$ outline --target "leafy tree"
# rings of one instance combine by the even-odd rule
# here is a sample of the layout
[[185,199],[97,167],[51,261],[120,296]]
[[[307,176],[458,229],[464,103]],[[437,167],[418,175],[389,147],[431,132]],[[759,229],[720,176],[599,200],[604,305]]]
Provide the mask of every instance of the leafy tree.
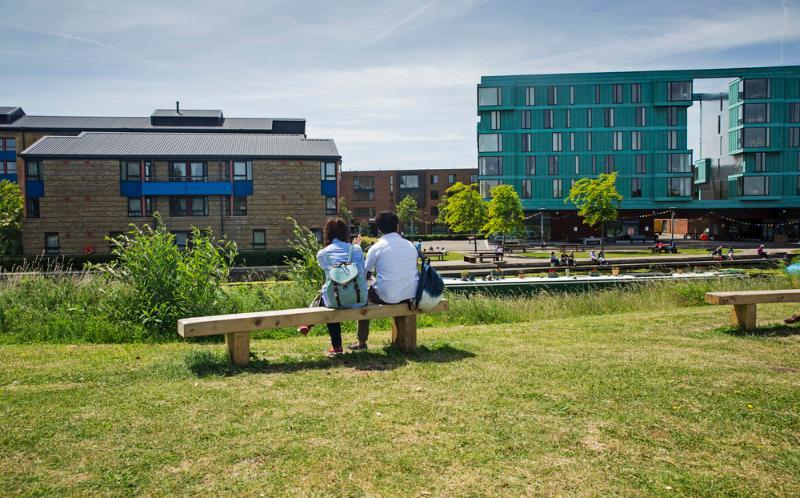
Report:
[[517,193],[511,185],[502,184],[492,188],[490,191],[491,199],[488,205],[488,220],[482,229],[488,234],[517,235],[524,232],[524,214],[521,201]]
[[367,221],[363,221],[359,224],[358,229],[358,233],[363,236],[370,234],[369,233],[369,225]]
[[15,183],[5,180],[0,181],[0,255],[10,254],[18,251],[21,247],[21,234],[23,214],[23,199],[20,187]]
[[447,189],[439,205],[439,214],[438,221],[446,224],[450,231],[457,233],[472,233],[476,250],[477,252],[477,237],[487,220],[488,205],[481,198],[477,184],[465,184],[458,182]]
[[601,174],[596,178],[582,178],[573,185],[568,196],[564,202],[570,202],[578,208],[578,213],[586,224],[592,227],[601,226],[601,239],[605,234],[605,223],[616,220],[618,215],[617,204],[624,198],[616,189],[617,172],[609,174]]
[[415,219],[417,219],[418,207],[416,199],[410,195],[408,195],[397,204],[397,216],[407,229],[410,234],[415,233],[414,224]]
[[350,226],[353,220],[353,215],[352,211],[348,209],[345,203],[345,197],[340,197],[338,201],[338,205],[339,215],[341,219],[345,222],[348,227]]

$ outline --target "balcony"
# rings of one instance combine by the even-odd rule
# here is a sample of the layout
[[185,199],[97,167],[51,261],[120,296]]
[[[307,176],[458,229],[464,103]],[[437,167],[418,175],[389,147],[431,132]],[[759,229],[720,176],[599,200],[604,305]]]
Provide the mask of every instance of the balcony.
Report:
[[198,177],[147,177],[145,181],[137,180],[121,180],[120,185],[121,195],[127,197],[154,196],[187,196],[224,195],[247,196],[253,193],[253,180],[237,179],[231,180],[225,177],[196,176]]

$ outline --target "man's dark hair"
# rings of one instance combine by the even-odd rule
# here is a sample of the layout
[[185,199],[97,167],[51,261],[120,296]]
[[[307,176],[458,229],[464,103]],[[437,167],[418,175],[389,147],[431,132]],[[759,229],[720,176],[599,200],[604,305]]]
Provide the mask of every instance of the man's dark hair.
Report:
[[327,245],[332,243],[335,238],[343,242],[349,242],[349,229],[346,223],[340,218],[330,218],[326,223],[324,228],[325,238],[325,244]]
[[392,233],[397,231],[399,220],[397,216],[394,212],[390,211],[382,211],[377,214],[376,219],[376,224],[378,229],[381,233],[386,234]]

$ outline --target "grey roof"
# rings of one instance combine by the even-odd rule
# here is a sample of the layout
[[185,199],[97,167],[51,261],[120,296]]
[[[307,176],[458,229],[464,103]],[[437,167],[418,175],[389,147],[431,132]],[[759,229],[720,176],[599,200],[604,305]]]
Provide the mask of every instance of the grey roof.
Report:
[[85,132],[75,136],[51,136],[43,137],[20,154],[23,158],[88,159],[117,158],[164,159],[216,159],[303,158],[340,159],[339,154],[333,139],[309,139],[299,135],[252,134],[166,133],[125,132]]
[[176,117],[180,116],[193,117],[222,118],[223,114],[221,110],[210,110],[188,109],[178,112],[174,109],[156,109],[152,114],[152,116],[168,117]]
[[9,114],[14,111],[20,108],[18,107],[0,106],[0,114]]
[[80,131],[93,130],[97,131],[126,130],[136,131],[149,130],[155,131],[166,130],[175,130],[190,131],[195,130],[234,131],[239,130],[256,131],[260,130],[266,132],[272,130],[273,124],[273,119],[267,118],[225,118],[220,126],[177,126],[173,125],[157,126],[152,125],[149,117],[111,117],[69,116],[36,116],[26,115],[9,124],[0,124],[0,129],[57,130],[69,130]]

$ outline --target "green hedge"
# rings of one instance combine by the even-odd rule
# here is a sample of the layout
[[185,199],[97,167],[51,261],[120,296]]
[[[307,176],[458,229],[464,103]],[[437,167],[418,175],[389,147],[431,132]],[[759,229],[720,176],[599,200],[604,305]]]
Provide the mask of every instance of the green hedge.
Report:
[[405,235],[410,240],[434,241],[449,240],[467,240],[472,235],[464,234],[433,234],[429,235]]
[[287,257],[293,257],[297,256],[297,252],[292,249],[277,249],[273,250],[253,251],[244,251],[239,253],[234,260],[234,266],[268,266],[283,265]]

